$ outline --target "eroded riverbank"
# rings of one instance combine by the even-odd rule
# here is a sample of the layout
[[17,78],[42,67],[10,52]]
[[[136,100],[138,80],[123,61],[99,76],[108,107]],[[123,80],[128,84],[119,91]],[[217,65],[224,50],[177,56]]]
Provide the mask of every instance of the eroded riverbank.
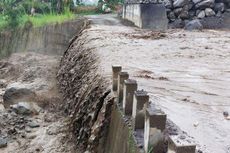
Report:
[[63,103],[62,98],[58,91],[57,86],[56,76],[59,64],[60,56],[50,55],[51,56],[35,53],[16,53],[9,57],[0,61],[0,77],[1,85],[0,104],[2,109],[0,111],[0,129],[1,133],[0,136],[1,142],[0,153],[28,153],[32,152],[55,153],[59,152],[69,153],[74,151],[74,145],[66,139],[68,133],[67,120],[63,115],[60,109],[61,104]]

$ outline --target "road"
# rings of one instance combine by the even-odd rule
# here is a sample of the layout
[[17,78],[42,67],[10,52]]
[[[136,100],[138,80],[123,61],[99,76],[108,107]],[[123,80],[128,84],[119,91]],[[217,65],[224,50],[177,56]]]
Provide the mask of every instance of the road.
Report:
[[92,49],[98,54],[98,58],[100,62],[100,72],[109,80],[111,80],[111,65],[123,65],[123,70],[129,72],[131,78],[138,80],[138,88],[147,90],[150,96],[151,101],[159,106],[167,113],[168,117],[172,121],[196,140],[203,152],[212,153],[230,153],[230,120],[226,120],[223,115],[224,110],[230,112],[230,35],[229,31],[207,30],[190,32],[182,30],[169,30],[164,33],[160,33],[143,30],[133,27],[124,26],[112,15],[102,15],[98,16],[87,16],[93,23],[91,27],[84,32],[80,39],[86,39],[84,46]]

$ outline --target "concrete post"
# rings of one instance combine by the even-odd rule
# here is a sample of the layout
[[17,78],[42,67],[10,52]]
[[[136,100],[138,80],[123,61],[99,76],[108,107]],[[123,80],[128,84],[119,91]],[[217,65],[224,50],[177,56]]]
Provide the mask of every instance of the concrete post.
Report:
[[112,67],[113,75],[112,73],[113,78],[112,83],[112,87],[113,91],[117,91],[118,77],[119,72],[121,72],[122,68],[121,66],[113,65]]
[[137,82],[134,80],[128,79],[124,81],[124,87],[123,91],[124,89],[123,96],[123,110],[125,115],[132,115],[133,103],[133,99],[134,93],[137,89]]
[[186,138],[181,139],[180,136],[181,135],[172,135],[174,136],[169,136],[168,145],[168,152],[173,153],[195,153],[196,151],[196,145],[189,142],[192,142]]
[[128,79],[129,78],[129,74],[126,72],[119,72],[118,77],[118,86],[117,84],[118,88],[118,102],[121,103],[122,103],[123,97],[123,91],[124,81]]
[[144,129],[144,125],[145,111],[143,110],[144,106],[145,103],[146,105],[149,101],[149,96],[146,91],[140,90],[134,92],[133,105],[132,114],[133,126],[134,130],[139,129]]
[[166,122],[166,114],[159,109],[150,108],[146,108],[145,113],[145,120],[144,139],[144,148],[146,152],[150,152],[150,149],[152,152],[163,153],[165,152],[164,138],[163,133],[162,133],[165,128]]

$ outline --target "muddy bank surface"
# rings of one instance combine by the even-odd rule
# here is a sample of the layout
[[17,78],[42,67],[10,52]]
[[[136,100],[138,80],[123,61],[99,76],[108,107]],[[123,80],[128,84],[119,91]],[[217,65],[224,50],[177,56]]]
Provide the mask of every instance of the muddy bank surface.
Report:
[[98,61],[97,54],[93,53],[93,48],[83,46],[92,40],[88,40],[81,36],[84,32],[75,38],[78,38],[70,45],[68,50],[64,54],[61,60],[60,67],[59,71],[57,76],[60,89],[62,93],[65,104],[63,108],[70,117],[70,130],[73,134],[73,138],[75,143],[81,152],[89,151],[91,153],[104,152],[104,145],[106,141],[107,130],[110,120],[111,111],[111,107],[113,104],[113,99],[108,83],[104,77],[98,72]]
[[54,153],[60,152],[61,153],[68,153],[76,151],[73,144],[65,138],[68,136],[67,120],[61,112],[59,107],[62,102],[62,98],[57,89],[56,76],[61,56],[49,56],[36,53],[17,53],[6,59],[0,60],[0,138],[0,153],[29,153],[33,152]]
[[129,27],[122,26],[113,16],[89,16],[93,23],[92,27],[86,30],[81,37],[87,42],[82,45],[86,48],[90,48],[97,53],[100,66],[99,70],[102,75],[106,76],[108,81],[111,81],[111,65],[118,64],[123,66],[124,70],[129,72],[132,78],[138,80],[139,89],[144,89],[148,91],[150,95],[152,103],[156,103],[168,114],[168,118],[178,125],[182,130],[186,132],[194,138],[199,146],[204,152],[211,153],[226,153],[230,152],[229,133],[230,125],[230,121],[225,119],[223,115],[223,111],[230,111],[230,96],[229,91],[230,79],[229,81],[230,73],[230,56],[229,49],[230,35],[228,31],[209,30],[189,32],[182,30],[171,30],[166,33],[161,34]]

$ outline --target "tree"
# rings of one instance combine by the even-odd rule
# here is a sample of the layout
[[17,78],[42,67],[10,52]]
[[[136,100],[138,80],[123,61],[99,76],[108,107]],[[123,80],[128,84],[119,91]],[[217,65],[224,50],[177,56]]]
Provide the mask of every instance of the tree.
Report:
[[11,28],[17,27],[19,23],[19,18],[21,15],[21,11],[22,9],[20,5],[16,5],[18,4],[18,1],[16,0],[1,0],[0,5],[2,8],[2,13],[7,21],[8,22],[8,26]]

